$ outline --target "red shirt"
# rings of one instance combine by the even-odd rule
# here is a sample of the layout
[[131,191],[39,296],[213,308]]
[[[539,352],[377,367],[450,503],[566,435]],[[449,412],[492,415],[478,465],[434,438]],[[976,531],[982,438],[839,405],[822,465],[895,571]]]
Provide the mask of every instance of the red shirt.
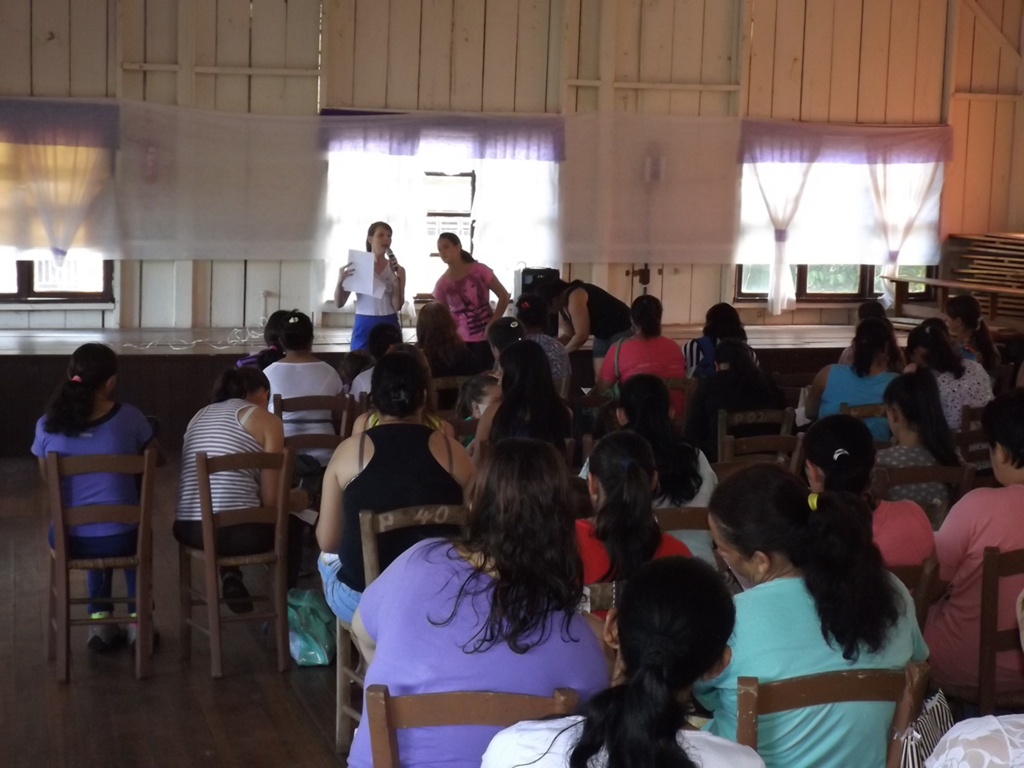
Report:
[[[580,519],[576,521],[577,538],[584,569],[583,584],[598,583],[607,572],[610,566],[610,561],[604,545],[597,537],[594,525],[588,520]],[[691,556],[691,552],[685,544],[668,534],[662,534],[661,541],[652,559],[675,555]]]
[[[611,347],[603,361],[598,378],[610,385],[617,381],[621,384],[634,375],[643,373],[650,374],[663,378],[685,378],[686,374],[685,362],[681,347],[675,342],[663,335],[649,339],[635,337],[622,341],[618,356],[618,378],[615,373],[616,344]],[[677,415],[682,415],[685,403],[682,390],[671,390],[671,405]]]
[[886,567],[903,566],[918,566],[935,552],[935,539],[930,521],[923,509],[917,503],[907,500],[900,501],[882,501],[873,513],[873,538],[883,557]]

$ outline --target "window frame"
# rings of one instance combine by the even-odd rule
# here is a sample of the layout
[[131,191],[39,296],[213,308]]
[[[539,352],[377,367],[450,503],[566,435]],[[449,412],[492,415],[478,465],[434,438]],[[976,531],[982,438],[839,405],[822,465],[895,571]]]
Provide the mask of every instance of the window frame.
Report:
[[429,177],[464,178],[470,178],[470,210],[466,212],[440,211],[432,211],[428,209],[425,212],[425,219],[448,219],[452,218],[469,219],[470,227],[470,243],[464,245],[468,253],[472,253],[475,234],[476,221],[473,215],[472,211],[476,193],[477,181],[475,170],[456,173],[448,173],[441,171],[424,171],[424,176]]
[[103,260],[103,289],[98,292],[66,291],[60,292],[46,292],[36,291],[34,285],[34,261],[18,260],[16,263],[18,292],[0,294],[0,304],[20,304],[51,305],[92,303],[101,304],[115,304],[114,289],[114,260]]
[[[859,303],[877,298],[882,294],[874,292],[875,272],[877,265],[860,264],[860,279],[857,293],[807,293],[807,285],[808,265],[797,265],[796,301],[809,304],[846,303]],[[765,302],[769,299],[767,293],[748,293],[742,291],[743,265],[739,263],[736,267],[736,276],[734,299],[737,303]],[[936,298],[933,286],[925,286],[925,291],[909,294],[909,301],[932,301]],[[931,278],[937,277],[937,266],[931,265],[926,267],[925,277]]]

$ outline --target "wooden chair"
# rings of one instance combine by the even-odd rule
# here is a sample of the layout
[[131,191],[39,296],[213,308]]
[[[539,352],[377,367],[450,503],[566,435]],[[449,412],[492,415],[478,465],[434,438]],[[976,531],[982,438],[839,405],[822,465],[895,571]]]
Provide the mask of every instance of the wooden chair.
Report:
[[857,670],[822,673],[761,684],[755,677],[738,677],[737,682],[737,742],[756,750],[758,745],[758,718],[763,715],[821,705],[848,702],[891,702],[897,704],[888,740],[886,768],[899,768],[902,749],[901,735],[919,712],[928,680],[928,665],[922,662],[908,664],[904,670]]
[[955,698],[978,704],[980,716],[992,715],[997,708],[1024,708],[1024,690],[996,692],[996,669],[997,653],[1014,651],[1020,656],[1022,652],[1019,626],[1015,622],[1012,628],[998,629],[1000,579],[1024,574],[1024,549],[1002,552],[996,547],[985,547],[983,555],[982,574],[979,665],[979,684],[977,689],[943,684],[944,689]]
[[[46,455],[46,470],[55,544],[50,553],[47,636],[47,658],[57,661],[57,677],[61,683],[69,680],[71,626],[124,622],[124,617],[71,619],[70,606],[98,601],[87,598],[70,597],[70,570],[136,568],[136,598],[102,598],[103,603],[136,603],[137,630],[136,649],[136,678],[141,679],[149,676],[153,639],[152,614],[152,514],[157,451],[149,447],[142,456],[97,454],[61,457],[54,451]],[[102,504],[71,507],[65,506],[61,480],[66,477],[96,472],[141,475],[139,505]],[[68,534],[69,527],[100,522],[119,522],[138,526],[136,553],[128,556],[70,560]]]
[[708,511],[706,507],[670,507],[654,509],[654,514],[660,528],[664,533],[680,530],[689,530],[706,531],[710,530],[708,522]]
[[447,376],[433,379],[433,389],[438,407],[440,409],[453,409],[456,403],[461,386],[470,376]]
[[787,435],[774,435],[737,438],[728,435],[719,448],[719,458],[720,462],[755,463],[775,463],[786,466],[792,473],[799,474],[804,458],[804,446],[805,432],[795,436]]
[[887,415],[885,403],[859,405],[851,406],[846,403],[841,403],[839,413],[852,416],[857,419],[878,418],[886,418]]
[[718,436],[717,445],[722,446],[729,435],[729,430],[737,426],[763,424],[779,424],[778,435],[792,435],[795,427],[795,411],[792,407],[783,410],[763,409],[730,413],[724,410],[718,410]]
[[1011,363],[1005,363],[994,366],[991,372],[993,380],[993,393],[996,397],[1006,392],[1013,388],[1014,384],[1014,365]]
[[777,371],[772,374],[772,380],[784,394],[787,406],[795,408],[799,406],[801,397],[804,390],[810,387],[817,373],[812,371],[792,373],[782,373]]
[[[315,411],[330,411],[333,434],[344,439],[351,436],[358,406],[356,399],[349,395],[340,394],[335,396],[309,396],[285,398],[276,393],[273,397],[273,404],[274,412],[280,416],[286,412]],[[330,447],[325,440],[323,445],[317,444],[302,445],[301,448],[311,448]]]
[[907,467],[876,467],[873,485],[878,488],[879,496],[884,498],[889,489],[897,486],[930,483],[941,483],[949,488],[948,504],[942,505],[941,500],[925,509],[934,524],[940,524],[945,518],[948,511],[959,499],[973,488],[976,468],[971,463],[957,467],[935,466]]
[[981,423],[984,407],[972,407],[966,404],[961,411],[961,428],[953,432],[954,438],[962,459],[967,463],[972,464],[986,463],[990,460],[989,449]]
[[[282,454],[257,452],[208,457],[206,453],[196,454],[196,469],[202,519],[203,550],[179,544],[180,582],[180,631],[182,660],[191,657],[191,627],[209,636],[212,678],[223,677],[221,629],[224,622],[271,621],[277,646],[278,670],[283,673],[290,668],[287,611],[287,569],[289,500],[294,454],[292,448],[285,448]],[[274,505],[225,510],[214,513],[210,485],[210,476],[222,472],[239,470],[280,471],[277,498]],[[220,606],[230,603],[233,599],[220,597],[218,572],[221,567],[235,567],[263,563],[271,568],[271,595],[253,595],[246,600],[273,603],[272,611],[220,616]],[[274,547],[270,551],[240,556],[219,556],[216,551],[216,532],[233,524],[271,524],[275,526]],[[191,567],[193,558],[202,561],[205,591],[192,588]],[[207,606],[207,622],[205,626],[191,618],[194,606]]]
[[[364,511],[360,512],[360,526],[363,555],[365,583],[367,587],[380,575],[378,536],[383,533],[422,525],[456,525],[464,527],[468,525],[469,512],[467,507],[458,505],[424,505],[404,508],[382,513]],[[361,712],[357,709],[353,700],[352,683],[363,689],[364,680],[355,646],[350,623],[337,619],[336,625],[338,653],[336,675],[336,753],[345,753],[350,749],[354,731],[361,718]]]
[[625,582],[621,581],[604,582],[585,585],[585,589],[589,597],[589,612],[606,611],[617,606],[618,600]]
[[916,615],[919,627],[923,632],[929,610],[936,597],[935,593],[939,574],[937,557],[933,554],[919,566],[894,566],[889,569],[907,588],[913,596]]
[[386,685],[373,685],[366,691],[366,704],[369,723],[373,768],[400,768],[397,733],[398,729],[454,725],[480,725],[503,728],[525,720],[537,720],[552,716],[566,716],[575,712],[578,696],[573,689],[555,689],[552,697],[486,692],[457,692],[391,696]]

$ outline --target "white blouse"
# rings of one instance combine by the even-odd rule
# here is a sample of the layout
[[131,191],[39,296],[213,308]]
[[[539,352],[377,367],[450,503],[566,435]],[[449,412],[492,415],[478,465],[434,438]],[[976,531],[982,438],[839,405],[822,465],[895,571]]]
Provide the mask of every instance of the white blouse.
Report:
[[943,736],[932,755],[925,761],[925,768],[988,768],[1024,766],[1024,715],[1010,715],[1000,717],[988,716],[971,719],[958,723]]
[[379,299],[369,294],[356,293],[355,311],[357,315],[371,316],[376,317],[392,315],[396,312],[393,305],[393,295],[399,283],[396,274],[391,270],[390,265],[386,265],[382,272],[374,274],[375,293],[380,293],[382,285],[384,290]]

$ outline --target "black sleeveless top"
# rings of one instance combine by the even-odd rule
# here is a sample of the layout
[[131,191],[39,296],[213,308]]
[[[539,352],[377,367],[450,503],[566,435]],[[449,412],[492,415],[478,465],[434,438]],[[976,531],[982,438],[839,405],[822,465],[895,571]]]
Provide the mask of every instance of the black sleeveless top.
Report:
[[[571,282],[564,295],[567,301],[569,295],[579,287],[587,292],[591,334],[597,338],[608,339],[617,334],[630,330],[632,326],[630,310],[627,305],[604,290],[594,285],[579,280]],[[571,322],[568,310],[562,309],[562,315],[566,320]]]
[[[431,454],[428,443],[434,431],[426,425],[395,423],[376,426],[366,431],[361,439],[372,442],[374,453],[368,464],[344,489],[342,498],[343,532],[339,554],[340,564],[339,579],[352,589],[361,592],[365,589],[365,580],[359,515],[361,511],[385,512],[407,506],[438,504],[462,505],[464,492],[458,482]],[[458,528],[442,525],[429,525],[407,528],[378,535],[380,566],[382,571],[395,559],[414,544],[428,538],[452,535]]]

